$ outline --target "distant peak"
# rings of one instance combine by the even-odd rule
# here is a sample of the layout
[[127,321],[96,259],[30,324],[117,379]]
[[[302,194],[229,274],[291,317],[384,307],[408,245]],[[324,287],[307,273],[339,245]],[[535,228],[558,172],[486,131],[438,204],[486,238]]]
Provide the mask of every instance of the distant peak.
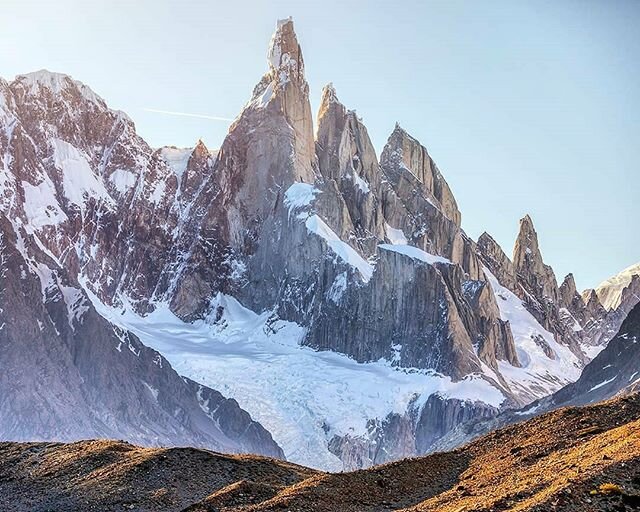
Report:
[[69,75],[61,73],[53,72],[46,69],[41,69],[33,72],[22,74],[16,76],[16,80],[21,79],[31,80],[36,81],[48,81],[55,80],[72,79]]
[[192,154],[196,154],[196,157],[201,157],[206,156],[210,153],[207,147],[200,137],[193,149]]
[[326,103],[330,103],[339,102],[337,95],[336,90],[332,82],[330,82],[324,86],[322,90],[322,94],[321,103],[325,104]]
[[51,72],[45,69],[16,76],[14,80],[26,87],[34,88],[41,87],[45,87],[49,89],[53,92],[58,92],[70,86],[75,84],[72,78],[66,74]]
[[286,24],[290,23],[293,24],[293,20],[291,16],[288,17],[283,19],[281,19],[277,20],[276,29],[280,29],[282,27]]
[[336,107],[340,111],[343,116],[346,114],[346,109],[337,98],[336,91],[332,83],[329,83],[323,87],[320,104],[318,112],[318,120],[322,119],[325,115],[331,111],[335,111]]
[[533,222],[530,216],[528,214],[519,220],[519,228],[518,239],[521,241],[535,239],[537,244],[537,234],[535,230]]
[[526,225],[533,227],[533,222],[529,214],[526,214],[520,221],[521,227],[523,224]]
[[532,259],[536,261],[542,261],[542,256],[540,252],[537,233],[534,227],[533,222],[530,216],[527,213],[519,222],[519,230],[514,248],[513,258],[514,262],[518,266],[527,260]]
[[570,301],[577,292],[575,281],[573,274],[569,272],[565,277],[560,287],[561,291],[564,290],[568,290],[569,294],[568,300]]
[[484,231],[480,236],[478,239],[478,243],[495,243],[495,241],[491,235],[488,232]]
[[53,94],[60,95],[64,90],[74,89],[78,90],[83,97],[88,100],[95,103],[104,104],[104,101],[87,86],[83,83],[65,74],[49,71],[45,69],[16,76],[14,83],[19,83],[32,94],[38,94],[42,88],[49,90]]
[[420,143],[420,141],[411,135],[410,136],[409,132],[402,127],[399,122],[396,122],[393,130],[387,142],[394,140],[398,141],[407,140],[416,145],[422,147],[426,152],[426,147]]
[[583,292],[583,298],[587,304],[599,304],[600,302],[599,298],[595,289],[588,289]]
[[291,79],[304,80],[304,66],[301,51],[294,28],[293,19],[290,17],[286,19],[278,20],[276,30],[271,39],[267,55],[268,62],[270,70],[278,80],[280,82],[286,82]]

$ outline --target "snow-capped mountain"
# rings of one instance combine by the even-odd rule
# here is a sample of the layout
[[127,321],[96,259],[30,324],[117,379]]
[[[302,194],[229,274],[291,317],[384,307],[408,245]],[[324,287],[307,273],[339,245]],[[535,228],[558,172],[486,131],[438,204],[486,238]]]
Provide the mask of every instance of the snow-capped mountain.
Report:
[[618,274],[602,282],[595,290],[595,291],[603,306],[608,310],[613,310],[630,301],[625,300],[624,294],[633,294],[639,295],[640,287],[640,263],[637,263],[625,269]]
[[585,368],[578,381],[567,386],[542,402],[550,402],[555,407],[570,405],[582,405],[607,399],[617,395],[629,393],[640,390],[640,305],[636,305],[628,314],[615,337],[611,339],[606,348],[599,353]]
[[[126,200],[152,203],[162,194],[144,188],[146,176],[152,171],[170,179],[172,173],[133,132],[133,125],[124,114],[108,110],[103,101],[85,86],[63,75],[41,72],[20,77],[10,84],[0,81],[0,225],[0,369],[0,432],[3,440],[49,439],[70,440],[89,437],[114,437],[147,444],[192,444],[224,451],[261,453],[282,458],[283,454],[268,432],[235,403],[216,391],[179,376],[162,355],[142,345],[136,336],[115,326],[97,315],[80,283],[94,272],[110,274],[100,283],[107,289],[117,277],[108,265],[109,258],[133,251],[108,242],[118,238],[126,222],[151,235],[167,228],[146,225],[147,208],[138,208],[137,224],[126,218]],[[149,254],[146,246],[137,255]]]
[[[7,231],[30,279],[38,277],[44,291],[63,274],[75,292],[63,292],[70,325],[98,312],[104,329],[130,336],[159,351],[181,375],[228,395],[269,431],[288,459],[328,470],[359,467],[427,452],[438,438],[464,420],[495,415],[502,408],[524,405],[577,379],[585,363],[607,342],[608,314],[594,294],[585,302],[569,276],[559,288],[551,268],[544,264],[531,218],[524,218],[511,260],[488,234],[473,242],[461,228],[461,213],[446,180],[422,144],[396,124],[379,159],[362,120],[340,102],[333,86],[325,86],[314,129],[302,54],[291,19],[279,22],[268,51],[267,69],[218,151],[210,151],[199,141],[193,149],[149,148],[125,113],[114,111],[86,86],[66,76],[43,71],[0,82],[0,203]],[[96,354],[86,359],[87,368],[101,367],[120,353],[116,342],[108,355]],[[207,416],[214,414],[199,387],[192,395]],[[14,313],[11,302],[3,302],[0,322]],[[85,413],[91,404],[69,396],[77,410]],[[11,351],[22,354],[23,347],[6,341]],[[137,369],[128,369],[128,378],[142,379]],[[138,385],[134,392],[162,396]],[[36,368],[49,363],[50,354],[39,359]],[[68,344],[88,343],[75,336]]]

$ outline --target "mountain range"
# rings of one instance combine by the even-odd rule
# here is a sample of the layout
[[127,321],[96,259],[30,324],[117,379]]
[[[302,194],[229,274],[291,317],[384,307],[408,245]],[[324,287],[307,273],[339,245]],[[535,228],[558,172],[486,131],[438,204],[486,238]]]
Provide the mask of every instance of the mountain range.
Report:
[[267,68],[218,150],[210,150],[200,141],[192,148],[151,148],[136,132],[134,122],[123,112],[113,110],[89,87],[65,75],[41,71],[0,82],[0,438],[13,441],[113,438],[150,446],[186,444],[220,451],[263,454],[326,470],[354,469],[430,452],[441,438],[460,426],[523,408],[568,386],[606,358],[606,348],[640,298],[640,266],[631,267],[595,289],[579,293],[571,273],[559,285],[552,268],[545,264],[532,218],[523,217],[511,259],[487,232],[476,241],[464,234],[460,209],[446,180],[424,146],[397,124],[378,157],[362,119],[340,102],[334,86],[325,86],[314,122],[302,54],[291,19],[279,21],[268,48]]

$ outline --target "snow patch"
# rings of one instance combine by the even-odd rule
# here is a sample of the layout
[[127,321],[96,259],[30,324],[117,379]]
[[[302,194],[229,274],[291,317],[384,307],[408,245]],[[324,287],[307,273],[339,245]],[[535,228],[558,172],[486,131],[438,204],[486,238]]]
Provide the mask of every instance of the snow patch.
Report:
[[89,305],[82,291],[74,287],[65,286],[58,283],[58,286],[61,292],[67,308],[68,322],[73,331],[75,328],[74,323],[81,323],[83,316],[89,309]]
[[319,216],[314,214],[308,217],[305,223],[308,230],[324,239],[327,244],[336,255],[346,263],[359,271],[364,281],[368,282],[372,276],[374,269],[373,265],[369,263],[347,243],[342,241],[337,235]]
[[256,99],[253,103],[253,107],[261,108],[265,107],[270,101],[273,97],[274,89],[273,83],[271,81],[264,90]]
[[353,179],[355,184],[358,188],[359,190],[365,194],[367,194],[371,191],[369,185],[357,172],[353,171]]
[[[498,361],[499,371],[507,381],[512,391],[524,399],[533,400],[555,392],[561,387],[578,379],[581,372],[581,366],[577,357],[566,347],[558,343],[550,332],[543,328],[527,309],[520,299],[508,289],[500,284],[497,279],[485,266],[484,271],[494,292],[502,320],[509,322],[521,367],[516,367],[505,361]],[[545,351],[545,345],[552,353],[554,357],[549,357]]]
[[158,400],[159,390],[153,387],[149,384],[146,382],[142,381],[146,388],[149,390],[153,397],[156,402]]
[[32,185],[26,181],[22,181],[22,185],[25,197],[24,205],[23,205],[26,218],[29,225],[36,230],[49,225],[57,225],[67,220],[67,216],[62,210],[55,196],[55,187],[48,177],[45,177],[43,182],[36,186]]
[[171,146],[167,146],[160,149],[159,153],[161,157],[169,166],[174,172],[178,179],[179,184],[185,171],[192,153],[193,153],[193,148],[179,148]]
[[115,203],[106,190],[102,182],[94,173],[85,155],[72,145],[60,139],[54,138],[52,141],[54,153],[54,159],[56,167],[62,172],[63,178],[63,188],[66,198],[72,203],[80,207],[83,212],[86,202],[92,197],[97,200],[101,200],[110,205],[114,205]]
[[605,347],[605,345],[593,345],[581,344],[581,349],[586,356],[592,361]]
[[319,191],[312,185],[305,183],[294,183],[286,190],[285,195],[284,204],[289,209],[290,213],[302,209],[311,205]]
[[398,253],[405,255],[413,259],[419,260],[432,265],[439,263],[442,264],[452,264],[449,259],[439,256],[430,254],[418,248],[409,245],[379,244],[379,248],[381,249]]
[[166,181],[158,181],[149,197],[149,202],[153,203],[157,205],[161,201],[165,194],[166,188]]
[[390,240],[391,244],[396,245],[407,245],[408,241],[403,231],[399,229],[392,228],[389,224],[385,223],[385,229],[386,237]]
[[590,388],[588,392],[591,392],[596,390],[612,382],[616,379],[617,376],[612,377],[614,378],[608,379]]
[[342,271],[334,280],[330,289],[327,293],[327,298],[337,304],[339,303],[346,290],[347,286],[347,273]]
[[137,176],[132,172],[127,170],[121,169],[117,169],[109,176],[109,180],[115,188],[119,193],[124,194],[129,190],[134,187],[137,181]]

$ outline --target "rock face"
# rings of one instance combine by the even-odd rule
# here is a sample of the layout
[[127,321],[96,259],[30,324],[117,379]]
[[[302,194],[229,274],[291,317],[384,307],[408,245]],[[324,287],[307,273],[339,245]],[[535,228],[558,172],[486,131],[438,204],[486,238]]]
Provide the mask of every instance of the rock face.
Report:
[[[448,185],[424,146],[397,125],[384,150],[382,157],[383,164],[390,174],[396,177],[396,183],[402,180],[419,184],[419,188],[427,201],[440,210],[445,217],[459,227],[461,223],[461,215],[458,209],[457,204]],[[411,178],[407,173],[411,174]]]
[[481,257],[491,272],[495,275],[499,282],[509,289],[515,291],[519,289],[516,271],[514,265],[499,245],[488,233],[484,232],[478,239],[478,250]]
[[350,231],[346,235],[355,241],[359,248],[368,253],[374,252],[377,242],[385,239],[385,232],[381,198],[382,193],[381,184],[382,175],[376,154],[365,127],[354,111],[349,111],[339,102],[335,89],[330,84],[323,89],[321,103],[318,114],[318,123],[316,146],[320,171],[325,181],[341,195],[348,215],[347,220],[335,219],[335,224],[342,225]]
[[520,230],[514,247],[513,258],[514,268],[519,280],[520,285],[529,293],[537,298],[547,299],[553,302],[558,302],[558,286],[552,268],[544,263],[539,247],[537,234],[530,217],[526,215],[520,222]]
[[481,402],[474,402],[444,398],[435,394],[430,396],[422,406],[412,408],[405,414],[391,414],[382,421],[371,421],[368,426],[370,433],[369,439],[355,438],[348,435],[333,437],[329,443],[329,449],[343,461],[345,470],[351,470],[431,453],[438,440],[457,426],[473,419],[477,420],[491,418],[498,414],[498,409]]
[[[250,412],[272,420],[271,406],[288,414],[297,405],[293,390],[281,391],[285,349],[317,354],[313,367],[348,380],[374,368],[393,375],[384,397],[397,393],[384,410],[372,401],[369,389],[357,390],[369,417],[347,425],[317,401],[304,406],[310,410],[273,434],[293,457],[309,452],[299,439],[323,438],[324,461],[338,455],[346,466],[355,467],[426,452],[441,434],[472,417],[494,415],[497,408],[524,404],[575,380],[587,357],[584,346],[601,346],[605,312],[595,296],[584,302],[570,278],[558,288],[552,269],[543,262],[531,218],[523,219],[512,262],[488,234],[475,243],[461,230],[461,215],[450,187],[422,144],[396,124],[379,159],[362,120],[340,102],[332,85],[323,89],[315,136],[302,54],[291,19],[279,21],[268,51],[268,67],[218,151],[211,151],[200,141],[191,149],[168,147],[152,150],[136,133],[132,120],[111,108],[86,86],[63,75],[40,72],[0,82],[0,203],[22,258],[65,275],[79,293],[89,295],[105,318],[125,329],[128,318],[149,320],[136,332],[195,380],[215,380],[214,364],[200,361],[216,356],[247,360],[232,380],[243,380],[255,369],[255,357],[271,358],[265,387],[255,396],[237,396]],[[208,416],[214,402],[218,422],[240,446],[250,442],[276,450],[263,435],[246,431],[251,441],[241,437],[247,419],[211,391],[180,379],[198,400],[199,410]],[[319,393],[312,375],[304,375],[296,385],[300,395]],[[420,392],[409,392],[393,376],[420,375]],[[181,323],[171,343],[157,342],[166,326]],[[192,337],[197,328],[206,333],[196,350]],[[135,394],[151,392],[137,384]],[[86,362],[96,364],[102,356],[97,354]],[[224,390],[238,383],[218,382]],[[148,383],[162,397],[164,389]],[[44,368],[52,353],[40,360]]]

